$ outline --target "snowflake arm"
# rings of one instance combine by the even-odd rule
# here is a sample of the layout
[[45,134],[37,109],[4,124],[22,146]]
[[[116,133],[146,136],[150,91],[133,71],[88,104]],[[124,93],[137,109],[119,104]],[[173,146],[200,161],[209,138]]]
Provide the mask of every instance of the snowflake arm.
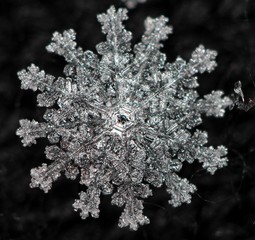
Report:
[[75,179],[79,172],[78,168],[74,165],[70,163],[70,157],[68,154],[58,147],[54,145],[51,146],[47,147],[46,146],[45,152],[46,158],[54,162],[48,165],[44,163],[41,167],[35,168],[31,170],[31,178],[32,176],[30,187],[33,188],[38,187],[44,191],[46,193],[51,189],[52,185],[52,183],[60,177],[62,171],[65,171],[66,178]]
[[76,42],[76,34],[74,30],[70,29],[65,31],[64,30],[63,34],[56,32],[53,35],[52,39],[52,43],[47,46],[46,48],[48,52],[51,52],[64,57],[67,62],[72,63],[78,64],[82,64],[81,59],[83,55],[83,52],[81,48],[76,48],[77,43]]
[[18,71],[18,76],[21,81],[21,88],[26,90],[30,89],[34,91],[39,91],[43,93],[38,94],[37,98],[38,104],[41,107],[50,107],[59,99],[64,96],[74,92],[72,86],[71,79],[59,77],[56,81],[54,77],[48,74],[45,74],[45,71],[43,70],[40,71],[39,67],[38,67],[33,64],[31,64],[31,65],[27,70],[23,70],[19,72]]
[[173,205],[175,207],[179,206],[183,203],[190,203],[191,201],[191,194],[195,192],[196,190],[196,186],[188,182],[188,180],[184,178],[185,179],[180,178],[177,174],[173,173],[171,173],[166,175],[166,181],[165,179],[167,190],[166,188],[167,192],[171,195],[171,200],[169,200],[169,204]]
[[38,90],[42,92],[46,90],[51,88],[53,81],[55,78],[51,75],[47,74],[46,75],[44,70],[40,71],[39,67],[38,67],[33,64],[31,64],[27,71],[25,70],[18,72],[18,76],[21,81],[21,89],[25,89],[26,90],[30,89],[34,91],[36,91]]
[[[119,9],[117,10],[113,7],[111,7],[106,14],[102,14],[98,15],[98,20],[100,24],[101,22],[102,27],[102,31],[106,36],[107,41],[97,45],[97,50],[99,54],[104,55],[110,54],[109,60],[112,60],[116,66],[121,66],[121,62],[119,62],[118,56],[131,51],[130,42],[132,38],[132,34],[124,28],[123,21],[127,20],[128,18],[126,9]],[[114,54],[112,57],[112,53]]]
[[[128,19],[126,9],[121,9],[117,10],[113,7],[111,7],[106,14],[102,14],[98,15],[98,20],[102,26],[102,31],[106,36],[106,42],[103,42],[97,45],[97,51],[102,57],[100,64],[100,75],[101,81],[109,84],[109,89],[111,94],[118,94],[117,90],[113,88],[112,81],[115,77],[117,83],[120,78],[116,78],[120,73],[120,72],[124,70],[129,63],[131,59],[130,50],[131,52],[131,45],[132,33],[124,29],[123,22]],[[120,83],[117,84],[120,85]]]
[[143,68],[151,68],[151,72],[156,70],[156,71],[160,69],[164,66],[166,58],[165,54],[161,53],[159,49],[163,46],[160,41],[166,40],[171,32],[172,34],[172,27],[166,25],[168,21],[167,17],[162,16],[155,19],[148,17],[145,21],[145,32],[142,37],[142,41],[136,45],[135,45],[134,49],[135,55],[134,62],[139,68],[140,73],[146,69]]
[[198,159],[198,161],[203,163],[203,168],[207,170],[209,173],[214,174],[216,170],[226,166],[228,161],[227,156],[226,158],[227,153],[227,149],[223,146],[218,146],[217,148],[213,148],[212,146],[208,147],[205,147],[201,149],[201,150],[197,152],[196,159]]
[[199,45],[192,54],[192,56],[187,66],[187,75],[190,76],[191,76],[199,72],[200,73],[209,72],[209,73],[213,71],[217,66],[215,59],[217,55],[217,52],[213,50],[205,49],[206,48],[202,45]]
[[36,139],[38,138],[42,138],[46,137],[47,127],[48,126],[44,123],[38,123],[38,122],[34,120],[30,121],[26,119],[23,119],[19,121],[20,127],[17,131],[17,135],[21,137],[19,138],[22,138],[22,142],[24,147],[29,146],[33,145],[31,144],[36,144]]
[[206,116],[223,117],[225,113],[225,109],[230,106],[231,106],[232,102],[229,97],[223,97],[223,94],[225,94],[221,91],[212,91],[212,93],[204,96],[204,99],[200,99],[198,102],[197,107],[201,112],[206,114]]
[[80,199],[76,199],[73,205],[73,206],[75,210],[76,211],[80,210],[80,215],[82,219],[86,219],[90,213],[92,217],[97,218],[99,217],[99,212],[100,196],[101,192],[99,188],[96,186],[89,186],[86,192],[83,192],[83,190],[80,194],[79,193]]
[[126,182],[122,187],[118,188],[118,190],[112,197],[112,203],[120,207],[124,205],[125,205],[124,211],[122,213],[119,220],[119,226],[121,227],[125,227],[129,226],[131,230],[137,230],[139,225],[149,224],[149,219],[145,216],[143,214],[143,201],[138,199],[139,198],[146,198],[152,195],[152,193],[148,185],[142,184],[135,184],[131,182]]
[[56,179],[60,177],[60,171],[62,170],[62,166],[61,165],[53,164],[49,166],[47,164],[43,163],[41,167],[31,169],[31,180],[30,187],[33,188],[38,187],[46,193],[52,188],[52,184]]

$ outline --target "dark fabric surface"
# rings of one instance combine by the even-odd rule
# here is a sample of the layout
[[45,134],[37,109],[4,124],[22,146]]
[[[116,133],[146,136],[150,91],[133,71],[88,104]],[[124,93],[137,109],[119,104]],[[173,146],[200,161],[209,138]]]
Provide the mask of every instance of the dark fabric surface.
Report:
[[[141,228],[136,232],[118,228],[117,224],[121,209],[110,205],[110,197],[102,197],[101,214],[100,219],[81,220],[78,214],[73,211],[72,204],[78,193],[82,188],[77,181],[67,180],[63,177],[55,183],[51,191],[47,195],[38,189],[31,189],[29,185],[31,168],[41,165],[45,159],[44,153],[45,141],[38,141],[38,144],[29,148],[23,148],[15,133],[20,118],[41,120],[43,110],[36,107],[35,93],[20,90],[20,83],[15,73],[33,62],[53,75],[61,76],[64,63],[63,59],[46,52],[45,47],[49,42],[53,32],[73,28],[77,31],[79,45],[86,49],[95,50],[95,45],[104,39],[96,19],[96,15],[105,11],[110,5],[123,6],[118,0],[0,0],[0,181],[0,240],[41,240],[61,240],[102,239],[106,240],[119,239],[157,239],[186,240],[195,239],[218,240],[255,240],[255,118],[254,109],[245,112],[235,108],[227,113],[223,119],[205,118],[201,128],[208,131],[210,144],[214,146],[223,144],[229,148],[229,165],[212,176],[202,170],[200,164],[184,165],[181,175],[197,185],[198,191],[193,197],[191,204],[175,208],[168,205],[168,196],[164,189],[154,190],[154,196],[145,201],[145,214],[151,219],[151,224]],[[164,51],[167,55],[169,61],[173,61],[179,55],[188,60],[192,50],[200,44],[218,51],[218,68],[211,74],[205,74],[199,77],[200,86],[199,91],[201,95],[209,93],[212,89],[223,89],[228,96],[233,93],[234,83],[241,79],[246,100],[255,98],[254,76],[255,72],[255,2],[251,0],[148,0],[147,4],[141,4],[129,13],[130,18],[127,22],[127,26],[134,34],[134,43],[138,41],[144,29],[143,21],[147,16],[156,17],[162,15],[168,16],[175,32],[165,43]]]

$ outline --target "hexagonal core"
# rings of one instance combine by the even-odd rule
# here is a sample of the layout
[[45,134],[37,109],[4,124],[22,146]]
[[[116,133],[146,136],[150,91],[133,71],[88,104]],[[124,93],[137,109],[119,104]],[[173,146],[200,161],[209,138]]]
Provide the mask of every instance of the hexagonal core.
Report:
[[120,135],[121,135],[126,131],[134,124],[135,116],[134,112],[132,109],[125,107],[121,107],[117,112],[113,113],[113,128],[112,132],[114,132]]

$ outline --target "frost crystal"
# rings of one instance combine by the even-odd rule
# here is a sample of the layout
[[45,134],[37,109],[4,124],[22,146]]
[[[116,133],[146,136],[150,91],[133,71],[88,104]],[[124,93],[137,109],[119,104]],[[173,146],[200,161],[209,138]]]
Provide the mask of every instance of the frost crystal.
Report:
[[23,70],[18,73],[22,88],[41,92],[37,98],[39,106],[48,108],[44,115],[44,122],[20,120],[20,127],[17,131],[25,147],[36,143],[36,139],[47,137],[51,145],[46,147],[45,154],[52,163],[31,170],[31,187],[38,187],[47,192],[51,189],[52,183],[64,172],[67,178],[74,179],[80,174],[80,184],[87,186],[85,191],[80,193],[80,197],[72,204],[84,220],[90,215],[95,218],[99,216],[100,194],[112,194],[112,203],[124,209],[119,222],[120,227],[128,226],[135,231],[139,225],[149,224],[149,219],[143,215],[143,200],[153,194],[149,186],[160,187],[164,184],[170,196],[169,203],[175,207],[191,201],[191,195],[196,189],[195,185],[177,175],[184,161],[191,163],[197,159],[206,170],[212,174],[227,164],[227,149],[222,146],[215,148],[207,146],[207,132],[193,129],[202,122],[201,115],[220,117],[224,116],[224,109],[232,104],[231,100],[220,91],[215,91],[200,99],[197,92],[197,73],[211,72],[216,66],[216,51],[207,50],[201,45],[193,52],[191,60],[187,62],[180,57],[173,63],[166,63],[166,56],[160,52],[161,42],[172,32],[172,28],[166,25],[168,19],[162,16],[155,19],[147,18],[145,22],[145,32],[140,43],[135,45],[132,54],[131,49],[132,34],[124,28],[123,21],[127,19],[127,11],[123,9],[116,10],[113,6],[104,14],[98,15],[98,20],[102,25],[102,30],[107,40],[97,45],[97,51],[100,56],[90,51],[84,51],[76,46],[74,30],[65,31],[61,34],[57,32],[53,34],[52,43],[46,47],[48,51],[63,56],[68,63],[64,70],[65,77],[56,78],[46,73],[33,64],[27,70]]
[[233,105],[235,104],[237,107],[238,108],[245,111],[248,111],[255,106],[255,100],[254,98],[250,98],[247,100],[245,99],[244,94],[242,89],[242,85],[241,81],[239,81],[235,83],[233,99],[234,104]]
[[135,6],[139,3],[144,3],[147,1],[145,0],[120,0],[125,3],[128,8],[132,8],[137,7]]

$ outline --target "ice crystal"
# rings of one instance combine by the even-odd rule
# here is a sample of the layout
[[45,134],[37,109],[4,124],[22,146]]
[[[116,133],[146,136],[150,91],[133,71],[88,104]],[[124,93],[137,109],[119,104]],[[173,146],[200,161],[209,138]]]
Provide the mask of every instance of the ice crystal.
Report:
[[135,6],[139,3],[144,3],[147,1],[145,0],[120,0],[125,3],[128,8],[132,8],[137,7]]
[[255,106],[255,99],[253,98],[251,98],[245,99],[244,94],[242,89],[242,85],[241,81],[239,81],[235,83],[233,98],[233,108],[235,104],[239,110],[240,109],[244,111],[248,111]]
[[65,77],[56,78],[46,73],[33,64],[27,70],[23,70],[18,73],[22,88],[42,92],[37,96],[38,106],[47,108],[43,122],[20,120],[20,127],[17,131],[25,147],[34,144],[38,138],[48,138],[51,145],[45,148],[46,158],[53,162],[31,170],[31,187],[38,187],[47,192],[51,189],[52,183],[64,172],[67,178],[74,179],[80,174],[80,184],[85,185],[87,189],[79,194],[80,198],[76,200],[73,205],[75,210],[79,211],[83,220],[90,215],[96,219],[99,215],[100,194],[112,194],[112,203],[124,209],[119,221],[119,227],[128,226],[135,231],[139,225],[149,224],[149,219],[143,215],[143,199],[153,195],[150,186],[160,188],[163,184],[170,196],[169,203],[175,207],[191,201],[191,194],[197,189],[191,182],[177,175],[184,161],[191,163],[197,159],[207,171],[212,174],[227,164],[227,149],[222,146],[215,148],[207,145],[207,132],[193,129],[202,123],[201,115],[220,117],[224,116],[225,108],[231,105],[231,100],[223,95],[223,91],[214,91],[200,99],[196,90],[198,84],[196,74],[213,71],[216,66],[216,51],[206,50],[201,44],[192,54],[191,60],[187,62],[179,57],[172,63],[167,63],[165,55],[160,52],[161,40],[166,40],[173,29],[167,25],[168,19],[163,16],[155,19],[147,18],[145,22],[145,32],[140,43],[135,45],[132,53],[131,48],[132,34],[124,28],[123,21],[127,19],[127,10],[111,7],[106,14],[97,15],[102,27],[102,31],[106,36],[106,41],[97,45],[98,55],[90,51],[84,51],[76,46],[74,30],[67,30],[62,33],[54,32],[51,44],[46,47],[48,51],[63,56],[68,63],[64,70]]

